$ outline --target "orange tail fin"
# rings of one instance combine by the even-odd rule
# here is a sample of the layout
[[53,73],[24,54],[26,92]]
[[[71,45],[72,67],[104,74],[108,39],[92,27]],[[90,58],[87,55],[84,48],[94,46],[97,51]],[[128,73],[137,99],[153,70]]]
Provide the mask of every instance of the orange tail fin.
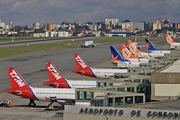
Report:
[[128,42],[128,43],[130,50],[131,53],[145,53],[143,52],[138,50],[134,44],[133,44],[131,40],[127,40]]

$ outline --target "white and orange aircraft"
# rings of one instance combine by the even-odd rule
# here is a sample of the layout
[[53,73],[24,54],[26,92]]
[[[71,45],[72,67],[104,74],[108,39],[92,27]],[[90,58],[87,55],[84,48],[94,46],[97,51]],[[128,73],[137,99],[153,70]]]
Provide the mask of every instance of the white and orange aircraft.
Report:
[[110,78],[108,79],[112,78],[113,80],[114,76],[114,73],[127,73],[127,69],[95,69],[88,66],[87,64],[82,58],[79,54],[74,54],[74,57],[76,64],[77,69],[72,70],[72,72],[83,75],[95,78]]
[[63,76],[54,65],[53,63],[49,62],[46,63],[46,64],[49,77],[50,81],[45,81],[44,84],[52,87],[59,88],[85,88],[96,87],[96,81],[90,80],[92,81],[88,80],[68,80],[63,77]]
[[131,40],[126,40],[128,41],[129,49],[130,47],[130,52],[134,54],[132,55],[135,55],[137,57],[144,57],[144,56],[149,59],[150,58],[156,58],[158,56],[164,56],[164,53],[146,53],[138,50],[134,44],[133,44]]
[[71,103],[75,101],[75,89],[57,88],[36,88],[29,86],[26,82],[14,68],[8,68],[9,75],[12,88],[8,89],[6,89],[6,93],[7,92],[11,94],[26,98],[31,100],[30,101],[29,106],[36,106],[36,103],[35,105],[34,100],[42,101],[47,102],[52,102],[46,107],[49,109],[50,105],[51,107],[54,102],[57,102],[63,105],[67,103]]
[[166,36],[167,43],[172,47],[170,48],[176,48],[174,47],[180,46],[180,43],[173,41],[171,37],[167,34],[165,34]]
[[121,44],[122,54],[123,52],[123,58],[128,60],[132,62],[133,65],[133,62],[144,63],[148,63],[149,61],[150,60],[145,58],[147,57],[144,57],[144,59],[142,59],[138,57],[133,56],[131,52],[128,50],[124,44]]

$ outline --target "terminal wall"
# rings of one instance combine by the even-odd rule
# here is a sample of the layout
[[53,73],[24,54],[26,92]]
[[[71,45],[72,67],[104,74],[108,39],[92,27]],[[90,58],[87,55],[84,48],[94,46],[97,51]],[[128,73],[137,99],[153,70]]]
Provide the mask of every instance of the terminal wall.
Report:
[[83,106],[78,106],[66,105],[65,108],[63,116],[63,120],[121,120],[119,119],[126,120],[145,120],[149,119],[154,120],[158,120],[175,119],[180,118],[180,111],[170,110],[151,109],[132,108],[118,107],[101,107]]
[[178,73],[152,73],[151,76],[151,100],[170,100],[180,98],[180,74]]

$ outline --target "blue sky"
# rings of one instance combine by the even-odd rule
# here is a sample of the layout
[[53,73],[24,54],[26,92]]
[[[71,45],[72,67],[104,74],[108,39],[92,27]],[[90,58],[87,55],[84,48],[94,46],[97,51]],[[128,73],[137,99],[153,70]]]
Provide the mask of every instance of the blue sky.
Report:
[[7,24],[12,21],[16,25],[29,25],[35,22],[39,22],[41,26],[42,25],[48,23],[56,24],[60,24],[64,20],[68,22],[73,22],[77,20],[82,23],[88,22],[104,22],[104,18],[118,18],[120,22],[127,19],[131,21],[144,21],[152,23],[158,19],[165,18],[170,19],[170,22],[173,23],[175,22],[180,23],[180,6],[180,0],[0,0],[0,19]]

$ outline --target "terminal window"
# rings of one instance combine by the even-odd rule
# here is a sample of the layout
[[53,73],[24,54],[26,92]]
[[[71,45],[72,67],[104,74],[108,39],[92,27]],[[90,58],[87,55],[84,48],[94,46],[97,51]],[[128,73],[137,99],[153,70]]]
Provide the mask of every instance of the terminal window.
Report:
[[117,91],[125,91],[124,88],[117,88]]
[[135,103],[143,103],[143,96],[135,96]]
[[123,97],[116,97],[115,99],[115,103],[116,107],[118,105],[123,105]]
[[149,83],[149,78],[145,79],[141,79],[143,80],[143,83]]
[[132,82],[132,80],[124,80],[124,82]]
[[140,83],[141,82],[140,79],[134,79],[134,82]]
[[129,97],[125,97],[125,104],[133,104],[133,97],[131,96]]
[[134,87],[127,87],[127,92],[134,92]]
[[83,91],[77,91],[77,100],[83,100]]
[[87,100],[91,100],[93,97],[94,92],[84,92],[84,99]]
[[145,86],[137,86],[137,93],[145,93]]
[[115,79],[119,79],[121,77],[119,75],[115,75]]
[[98,82],[98,87],[103,87],[104,85],[103,84],[105,83],[101,82]]
[[113,98],[108,98],[108,106],[113,106]]

